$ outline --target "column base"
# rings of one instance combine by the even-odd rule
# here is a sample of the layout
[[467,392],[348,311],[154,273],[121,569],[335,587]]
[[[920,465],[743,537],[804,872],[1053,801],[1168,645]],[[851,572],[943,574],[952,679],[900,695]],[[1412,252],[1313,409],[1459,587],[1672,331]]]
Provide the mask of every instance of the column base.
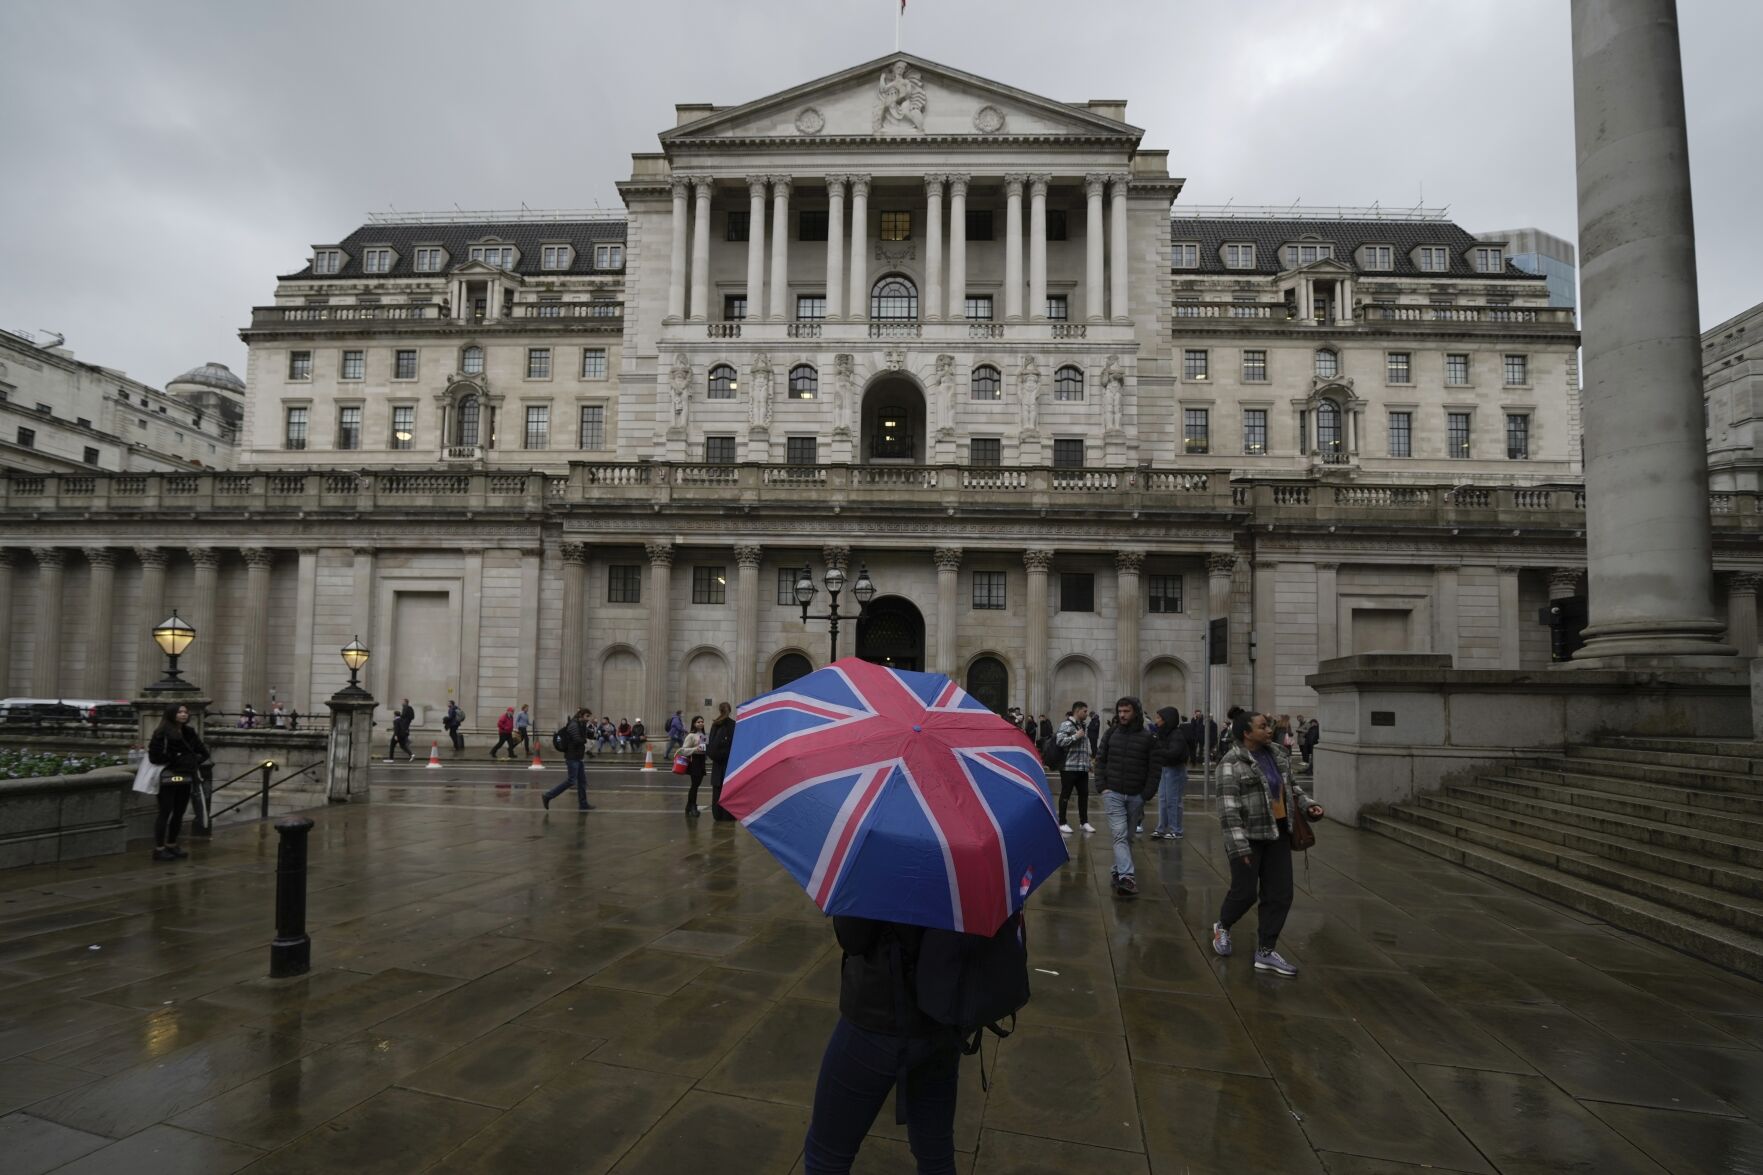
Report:
[[1572,668],[1617,669],[1652,671],[1675,669],[1730,669],[1738,667],[1737,649],[1720,641],[1725,626],[1717,621],[1701,619],[1660,619],[1593,625],[1584,630],[1585,643],[1568,664]]

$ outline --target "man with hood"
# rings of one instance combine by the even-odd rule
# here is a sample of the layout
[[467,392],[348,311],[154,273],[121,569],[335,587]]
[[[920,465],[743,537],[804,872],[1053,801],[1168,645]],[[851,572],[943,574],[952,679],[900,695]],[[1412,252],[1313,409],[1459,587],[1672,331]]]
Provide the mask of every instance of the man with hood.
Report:
[[1146,727],[1140,699],[1126,695],[1116,702],[1115,719],[1098,746],[1091,773],[1100,791],[1113,842],[1112,884],[1117,897],[1132,897],[1138,892],[1130,843],[1136,826],[1142,822],[1146,799],[1156,793],[1161,770],[1152,733]]

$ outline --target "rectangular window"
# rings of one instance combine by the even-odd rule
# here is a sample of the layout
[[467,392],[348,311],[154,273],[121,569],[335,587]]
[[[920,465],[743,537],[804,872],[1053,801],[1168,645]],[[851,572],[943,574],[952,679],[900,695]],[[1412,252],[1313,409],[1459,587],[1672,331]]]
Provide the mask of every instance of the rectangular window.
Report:
[[572,249],[566,245],[546,245],[542,247],[541,262],[541,268],[545,270],[564,270],[569,267],[572,257]]
[[415,262],[414,267],[417,272],[439,272],[442,268],[444,252],[439,248],[418,248],[415,252]]
[[641,565],[619,565],[615,564],[608,567],[608,603],[641,603]]
[[825,242],[828,238],[829,210],[803,210],[798,213],[798,240],[806,242]]
[[786,440],[786,464],[810,466],[817,464],[817,438],[812,436],[788,436]]
[[965,299],[965,316],[968,321],[991,321],[993,317],[993,298],[989,295],[968,295]]
[[1446,272],[1449,268],[1449,252],[1445,247],[1435,246],[1420,246],[1416,252],[1419,269],[1424,272]]
[[723,317],[724,321],[734,322],[743,321],[747,318],[747,298],[743,295],[725,295]]
[[1465,386],[1469,384],[1470,356],[1466,353],[1448,353],[1445,357],[1445,381],[1448,386]]
[[1183,577],[1179,575],[1149,575],[1147,579],[1148,597],[1148,611],[1153,614],[1177,614],[1183,612]]
[[583,348],[580,373],[583,379],[602,380],[607,377],[607,351],[603,348]]
[[1386,353],[1386,381],[1391,384],[1411,384],[1411,354],[1407,352],[1392,352]]
[[1471,455],[1471,414],[1466,412],[1449,412],[1447,416],[1447,456],[1453,459],[1468,459]]
[[391,409],[391,449],[405,451],[413,448],[414,434],[414,419],[415,407],[411,405],[394,405]]
[[578,436],[578,447],[583,450],[599,450],[605,448],[605,407],[601,405],[581,405],[580,410]]
[[1047,209],[1045,213],[1046,221],[1046,240],[1062,242],[1068,240],[1068,224],[1066,211],[1058,209]]
[[364,378],[364,352],[359,350],[346,350],[342,352],[341,374],[340,378],[344,380],[360,380]]
[[359,450],[361,443],[361,425],[362,409],[358,406],[339,407],[338,414],[336,445],[337,450]]
[[1393,269],[1393,247],[1386,245],[1369,245],[1364,247],[1364,262],[1366,270],[1379,271],[1388,271]]
[[969,444],[969,464],[978,467],[1000,467],[1002,463],[1001,438],[971,438]]
[[305,407],[288,407],[285,414],[284,448],[290,450],[305,450],[307,445],[309,409]]
[[36,436],[35,429],[20,426],[17,431],[17,442],[19,446],[26,448],[34,448]]
[[1504,272],[1504,265],[1502,249],[1498,247],[1478,247],[1475,251],[1475,263],[1477,272],[1497,274]]
[[1192,381],[1206,381],[1209,377],[1209,353],[1202,349],[1185,349],[1183,359],[1183,378]]
[[1505,386],[1525,386],[1528,382],[1528,371],[1527,356],[1520,354],[1506,354],[1504,358]]
[[908,211],[881,211],[880,216],[880,241],[906,241],[911,239],[912,214]]
[[1046,304],[1046,318],[1051,321],[1067,321],[1069,317],[1068,295],[1049,295]]
[[[76,424],[80,427],[90,429],[92,426],[91,420],[84,417],[76,417]],[[201,417],[199,414],[192,422],[199,427],[201,423]]]
[[969,210],[965,212],[966,241],[992,241],[994,237],[994,213],[990,210]]
[[821,321],[825,319],[827,312],[826,295],[798,295],[796,302],[796,317],[798,321]]
[[1080,468],[1084,467],[1085,451],[1084,441],[1080,438],[1075,439],[1055,439],[1053,445],[1053,466],[1057,468]]
[[731,435],[724,436],[706,436],[704,441],[705,449],[705,462],[711,464],[732,464],[736,462],[735,437]]
[[83,454],[83,460],[85,464],[96,466],[100,460],[100,453],[99,449],[92,447],[84,447]]
[[972,575],[972,608],[976,610],[1004,610],[1006,606],[1006,587],[1007,573],[1000,571],[974,571]]
[[720,605],[726,603],[726,568],[722,566],[701,566],[693,566],[692,591],[692,604]]
[[1268,442],[1267,429],[1267,409],[1245,409],[1243,413],[1243,453],[1250,455],[1266,455]]
[[1087,573],[1063,573],[1059,576],[1060,586],[1059,612],[1094,612],[1094,575]]
[[417,352],[413,349],[398,349],[395,353],[395,378],[401,380],[413,380],[417,378]]
[[308,350],[297,350],[289,352],[288,380],[293,381],[306,381],[311,379],[312,373],[312,352]]
[[1183,411],[1183,449],[1186,454],[1209,454],[1209,410],[1202,408],[1190,408]]
[[314,274],[325,275],[333,275],[339,272],[341,265],[341,252],[334,250],[315,251],[312,269]]
[[725,241],[732,242],[745,242],[750,240],[750,230],[751,226],[750,213],[745,211],[732,211],[726,214],[725,235]]
[[390,272],[392,261],[392,250],[379,248],[366,250],[363,255],[363,268],[365,273],[372,274],[382,274]]
[[1309,265],[1320,259],[1333,258],[1333,244],[1304,244],[1302,245],[1288,245],[1285,249],[1286,262],[1288,266]]
[[799,607],[800,605],[795,596],[794,588],[801,571],[801,567],[778,567],[777,572],[777,592],[776,603],[781,606]]
[[1172,264],[1175,269],[1193,269],[1198,268],[1198,244],[1193,242],[1178,242],[1173,245],[1172,254]]
[[624,265],[624,246],[620,244],[604,244],[595,246],[595,269],[622,269]]
[[1530,418],[1528,414],[1510,413],[1506,415],[1506,433],[1508,460],[1528,460],[1530,456],[1529,435]]
[[525,429],[523,447],[530,450],[541,450],[549,448],[549,407],[544,405],[527,405],[525,413]]
[[1267,352],[1263,350],[1243,350],[1242,355],[1242,382],[1261,383],[1267,382]]
[[512,268],[514,249],[510,246],[471,246],[468,251],[469,259],[506,269]]
[[526,379],[548,379],[551,374],[551,353],[549,348],[529,348],[527,352]]
[[1412,457],[1412,430],[1411,413],[1407,411],[1390,411],[1388,419],[1388,441],[1389,457]]
[[1253,269],[1255,265],[1255,244],[1225,244],[1225,263],[1227,268],[1238,269]]

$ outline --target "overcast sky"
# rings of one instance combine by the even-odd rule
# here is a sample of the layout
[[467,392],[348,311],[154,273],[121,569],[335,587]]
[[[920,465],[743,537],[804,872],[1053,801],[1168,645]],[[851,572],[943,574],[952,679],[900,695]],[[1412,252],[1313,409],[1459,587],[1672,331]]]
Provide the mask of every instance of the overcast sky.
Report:
[[[504,0],[498,6],[460,0],[308,0],[276,5],[245,0],[12,0],[0,4],[0,169],[0,327],[62,331],[79,356],[158,384],[207,359],[244,371],[237,330],[316,243],[340,240],[372,210],[613,207],[632,152],[653,151],[676,102],[740,103],[882,55],[894,48],[894,0]],[[1180,202],[1333,205],[1442,205],[1469,231],[1534,225],[1572,240],[1576,235],[1567,0],[912,0],[904,44],[912,53],[1058,99],[1125,98],[1147,146],[1171,150],[1171,172],[1188,180]],[[1708,327],[1762,300],[1763,88],[1757,84],[1763,5],[1756,0],[1683,0],[1680,7],[1699,246],[1702,321]]]

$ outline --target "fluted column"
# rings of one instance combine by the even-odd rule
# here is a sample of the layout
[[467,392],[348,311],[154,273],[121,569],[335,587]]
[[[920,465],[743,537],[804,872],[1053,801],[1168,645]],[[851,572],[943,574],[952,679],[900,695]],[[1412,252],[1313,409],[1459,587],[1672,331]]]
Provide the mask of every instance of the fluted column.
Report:
[[948,319],[960,323],[965,317],[967,257],[966,220],[966,199],[969,176],[964,174],[951,174],[946,176],[950,205],[949,213],[948,252]]
[[11,635],[14,630],[12,615],[14,587],[14,557],[11,549],[0,547],[0,694],[9,695],[13,692],[10,685],[11,657]]
[[1138,550],[1124,550],[1116,553],[1115,560],[1117,576],[1116,637],[1117,650],[1116,663],[1117,681],[1121,695],[1139,696],[1140,644],[1141,616],[1141,573],[1146,553]]
[[1048,659],[1048,632],[1050,621],[1048,594],[1048,574],[1053,555],[1052,550],[1032,549],[1025,552],[1024,561],[1027,574],[1025,640],[1025,691],[1029,710],[1034,713],[1052,713]]
[[1023,243],[1022,192],[1027,176],[1020,174],[1009,174],[1005,178],[1007,204],[1005,256],[1005,315],[1008,322],[1021,322],[1023,313],[1022,264]]
[[937,570],[937,611],[936,662],[931,667],[933,671],[954,677],[957,670],[957,641],[959,598],[959,574],[963,553],[960,547],[939,547],[934,549],[933,556]]
[[839,175],[829,175],[826,180],[829,200],[826,264],[826,312],[829,320],[836,321],[843,317],[845,312],[844,267],[844,225],[846,177]]
[[[789,202],[792,184],[789,176],[775,175],[771,177],[773,196],[770,314],[771,320],[780,322],[794,317],[789,305],[788,250],[790,237],[789,228]],[[749,313],[754,314],[754,308],[750,302]]]
[[194,565],[192,601],[185,618],[197,634],[188,651],[186,679],[207,696],[213,697],[214,683],[212,679],[213,654],[218,636],[215,625],[215,603],[220,555],[218,549],[206,547],[190,547],[187,552]]
[[588,545],[580,542],[565,542],[559,547],[563,563],[563,592],[558,695],[560,717],[571,714],[583,704],[583,686],[585,606]]
[[[674,180],[671,185],[672,194],[671,249],[667,321],[678,322],[684,318],[686,310],[686,290],[689,226],[688,213],[689,183],[684,180]],[[455,289],[461,288],[462,283],[455,283]]]
[[1104,301],[1104,190],[1107,177],[1102,173],[1090,173],[1085,176],[1086,208],[1086,236],[1085,315],[1088,322],[1100,322],[1106,319]]
[[[1230,618],[1232,610],[1233,579],[1238,560],[1234,554],[1212,554],[1205,557],[1208,576],[1208,619]],[[1212,697],[1207,700],[1208,714],[1222,723],[1225,714],[1231,704],[1232,686],[1230,664],[1214,666],[1212,674]]]
[[848,176],[851,188],[851,222],[848,315],[850,321],[866,321],[869,313],[868,288],[868,268],[867,205],[870,177],[865,175]]
[[[1339,622],[1338,563],[1316,563],[1315,568],[1316,580],[1317,656],[1318,662],[1339,656]],[[1435,598],[1434,607],[1439,608],[1439,603]]]
[[737,565],[737,591],[735,688],[738,702],[747,700],[756,694],[760,588],[759,572],[764,550],[758,544],[737,544],[734,549]]
[[926,175],[926,190],[927,204],[925,276],[924,318],[932,322],[942,316],[944,304],[942,277],[943,237],[943,196],[945,177],[940,174]]
[[765,312],[766,221],[767,208],[766,203],[768,176],[749,176],[747,180],[749,191],[749,235],[747,259],[746,294],[747,318],[755,322],[763,320]]
[[114,687],[112,680],[115,579],[114,552],[111,548],[96,547],[83,549],[90,569],[87,609],[88,646],[86,651],[84,693],[91,698],[113,697]]
[[268,653],[270,641],[269,606],[273,552],[268,548],[248,547],[239,551],[247,566],[243,615],[240,701],[264,712],[269,710]]
[[644,545],[650,567],[648,619],[648,642],[644,657],[645,677],[645,712],[663,716],[670,715],[676,707],[670,704],[669,683],[671,664],[671,570],[674,548],[667,542],[650,542]]
[[1046,197],[1050,177],[1046,175],[1029,176],[1030,202],[1029,235],[1029,302],[1028,313],[1033,321],[1043,322],[1047,319],[1046,224]]
[[1735,573],[1728,577],[1728,608],[1727,643],[1736,648],[1740,657],[1750,658],[1758,655],[1758,612],[1757,601],[1759,584],[1763,577],[1752,573]]
[[165,551],[159,547],[140,546],[133,550],[142,567],[142,579],[140,591],[142,613],[139,619],[139,631],[133,691],[143,689],[163,676],[162,654],[152,636],[152,629],[169,615],[165,600],[165,572],[167,557]]
[[63,579],[64,551],[54,547],[39,547],[32,550],[39,569],[37,587],[32,682],[32,693],[39,698],[55,699],[61,697],[62,629],[64,589]]
[[692,181],[695,195],[695,210],[693,218],[690,304],[692,322],[704,322],[708,321],[709,295],[709,282],[708,277],[712,181],[707,178],[697,178]]
[[1126,323],[1130,317],[1128,302],[1128,276],[1127,205],[1128,176],[1122,174],[1111,177],[1111,220],[1109,238],[1111,249],[1111,300],[1110,312],[1115,323]]

